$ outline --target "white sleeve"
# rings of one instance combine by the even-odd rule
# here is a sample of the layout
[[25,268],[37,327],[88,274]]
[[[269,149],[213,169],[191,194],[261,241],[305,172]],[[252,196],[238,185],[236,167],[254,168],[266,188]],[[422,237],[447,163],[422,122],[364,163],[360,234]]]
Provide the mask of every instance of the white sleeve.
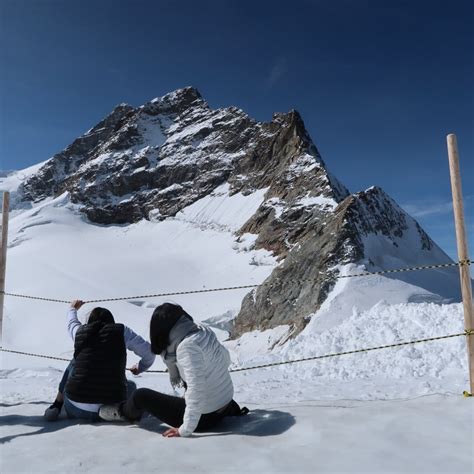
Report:
[[143,372],[149,369],[153,364],[155,360],[155,354],[152,353],[150,344],[128,327],[126,325],[124,328],[124,338],[127,349],[133,351],[137,356],[142,357],[138,364],[139,372]]
[[186,382],[187,386],[185,397],[186,404],[183,423],[179,429],[179,434],[184,437],[189,436],[195,431],[199,422],[201,415],[201,401],[203,401],[206,395],[206,388],[203,353],[200,347],[193,344],[186,343],[178,346],[177,351],[177,361],[182,377]]
[[68,312],[68,316],[67,329],[69,334],[73,341],[75,340],[75,336],[77,331],[82,324],[81,323],[78,319],[77,316],[77,310],[74,308],[70,308]]

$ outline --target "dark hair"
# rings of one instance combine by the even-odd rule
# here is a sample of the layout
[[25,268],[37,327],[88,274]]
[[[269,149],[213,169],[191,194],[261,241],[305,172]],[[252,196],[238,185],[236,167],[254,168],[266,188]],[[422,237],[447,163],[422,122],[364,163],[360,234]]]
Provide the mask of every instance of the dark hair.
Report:
[[111,324],[115,323],[115,321],[112,314],[108,309],[99,307],[95,307],[91,312],[88,318],[87,324],[91,324],[99,321],[106,324],[113,323]]
[[154,354],[160,354],[165,350],[169,343],[169,335],[171,330],[180,318],[184,316],[192,321],[191,316],[185,312],[181,306],[170,303],[165,303],[155,308],[150,323],[150,335],[151,349]]

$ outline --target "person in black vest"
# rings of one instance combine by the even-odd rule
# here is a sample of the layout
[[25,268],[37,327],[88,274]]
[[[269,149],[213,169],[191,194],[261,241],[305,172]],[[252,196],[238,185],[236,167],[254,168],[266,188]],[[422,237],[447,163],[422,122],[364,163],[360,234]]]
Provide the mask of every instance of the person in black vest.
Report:
[[46,410],[45,417],[49,422],[57,419],[63,405],[67,414],[70,418],[80,418],[92,421],[100,421],[99,410],[103,404],[117,403],[127,398],[127,388],[135,388],[135,384],[127,381],[125,376],[127,348],[133,351],[142,358],[131,370],[135,375],[147,370],[154,362],[155,356],[151,351],[151,345],[125,325],[116,323],[111,312],[105,308],[94,308],[90,313],[87,324],[82,325],[77,317],[77,310],[84,304],[80,299],[72,302],[68,314],[68,331],[74,342],[74,358],[64,373],[55,402]]

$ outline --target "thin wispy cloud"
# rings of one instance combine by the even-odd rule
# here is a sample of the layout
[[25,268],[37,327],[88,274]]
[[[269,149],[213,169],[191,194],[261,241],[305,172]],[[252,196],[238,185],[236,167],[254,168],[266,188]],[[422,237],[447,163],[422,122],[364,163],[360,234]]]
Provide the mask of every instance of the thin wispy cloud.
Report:
[[441,203],[433,204],[420,203],[406,204],[402,205],[403,209],[409,214],[413,217],[423,217],[442,214],[452,212],[453,208],[452,206],[452,202],[445,202]]
[[[421,201],[421,202],[403,204],[401,207],[413,217],[423,217],[439,215],[445,214],[453,212],[453,206],[452,201],[434,202],[425,202]],[[473,195],[469,195],[464,197],[464,204],[465,210],[470,207],[470,202],[474,196]]]
[[275,86],[283,76],[287,73],[289,68],[288,66],[288,62],[286,57],[278,57],[273,64],[268,74],[266,81],[266,85],[269,89]]

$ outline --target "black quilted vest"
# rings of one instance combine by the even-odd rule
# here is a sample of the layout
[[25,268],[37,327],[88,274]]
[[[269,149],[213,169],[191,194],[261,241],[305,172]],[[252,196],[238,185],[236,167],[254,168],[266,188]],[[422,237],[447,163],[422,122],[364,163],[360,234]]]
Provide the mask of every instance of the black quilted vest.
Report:
[[124,326],[120,324],[105,324],[100,321],[89,324],[82,325],[77,331],[75,338],[74,368],[65,388],[66,395],[71,400],[82,403],[99,403],[103,404],[116,403],[126,399],[127,389],[125,373],[126,367],[126,348],[124,338]]

